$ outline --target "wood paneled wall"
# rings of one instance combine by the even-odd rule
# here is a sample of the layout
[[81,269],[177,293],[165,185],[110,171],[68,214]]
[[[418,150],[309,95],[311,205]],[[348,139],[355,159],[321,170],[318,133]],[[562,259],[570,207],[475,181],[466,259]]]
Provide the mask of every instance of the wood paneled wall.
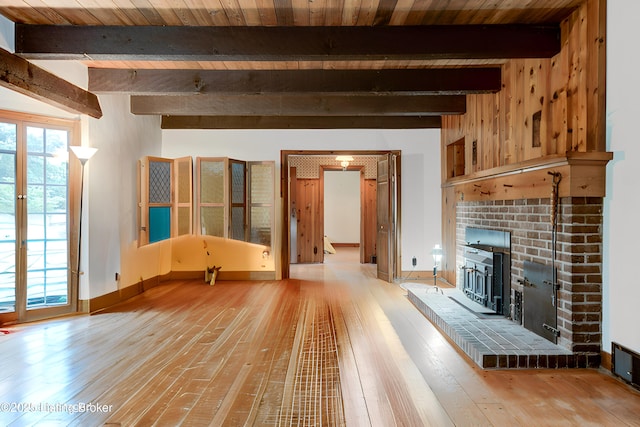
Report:
[[[455,276],[455,227],[451,222],[455,215],[455,201],[475,188],[482,189],[482,196],[497,199],[513,198],[513,191],[491,192],[489,188],[513,189],[512,183],[503,182],[509,174],[520,173],[518,198],[538,197],[533,194],[540,191],[533,176],[529,179],[528,173],[556,167],[561,158],[569,159],[564,164],[569,164],[563,177],[582,176],[582,172],[576,174],[570,159],[583,154],[590,158],[599,158],[593,154],[606,152],[605,117],[606,52],[605,47],[606,0],[587,0],[562,22],[562,48],[560,53],[551,59],[520,59],[507,61],[502,67],[503,79],[502,90],[495,94],[467,95],[467,114],[456,116],[442,116],[443,243],[445,247],[444,276],[451,282]],[[590,186],[594,189],[604,188],[605,165],[610,156],[598,156],[604,160],[594,162],[588,174],[594,182]],[[583,184],[569,187],[589,192]]]
[[[445,146],[461,139],[465,139],[465,174],[521,162],[548,155],[575,152],[605,151],[604,114],[605,76],[603,62],[605,50],[603,21],[604,7],[602,0],[588,0],[562,23],[562,51],[552,59],[521,59],[508,61],[503,67],[503,88],[498,94],[467,95],[467,113],[463,115],[442,116],[442,141]],[[537,113],[540,117],[539,140],[534,142],[534,117]],[[477,143],[475,161],[473,142]]]

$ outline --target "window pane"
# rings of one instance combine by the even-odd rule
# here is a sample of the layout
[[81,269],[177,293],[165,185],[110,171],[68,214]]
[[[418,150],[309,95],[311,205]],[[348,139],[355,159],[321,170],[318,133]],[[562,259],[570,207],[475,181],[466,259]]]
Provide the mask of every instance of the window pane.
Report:
[[27,162],[27,179],[29,183],[34,184],[43,184],[45,176],[44,157],[40,156],[29,156]]
[[273,197],[273,184],[274,180],[273,175],[273,166],[270,164],[251,164],[251,204],[268,204],[272,203]]
[[67,151],[68,141],[68,131],[64,130],[52,129],[47,129],[45,134],[46,138],[45,142],[46,148],[46,153],[53,155],[58,155]]
[[15,263],[16,247],[16,227],[15,206],[16,200],[15,181],[16,171],[17,125],[10,123],[0,123],[0,170],[0,257],[3,261],[3,265],[0,271],[0,313],[15,311],[15,305],[16,267]]
[[224,203],[224,161],[200,161],[200,203]]
[[191,219],[191,210],[189,206],[185,207],[178,207],[178,235],[186,235],[191,233],[190,223]]
[[245,208],[243,207],[232,207],[231,230],[231,234],[230,238],[238,240],[245,240]]
[[271,246],[271,207],[251,207],[251,219],[250,242],[264,245]]
[[170,238],[171,211],[171,207],[149,207],[149,244]]
[[162,203],[171,204],[171,163],[167,162],[149,161],[149,203]]
[[44,213],[44,185],[27,185],[27,208],[29,215],[33,214]]
[[191,193],[190,188],[191,180],[191,176],[190,159],[189,162],[185,161],[181,161],[177,162],[178,166],[178,203],[189,203],[191,200]]
[[15,211],[15,202],[16,198],[15,187],[15,154],[4,154],[0,153],[0,213],[8,213],[13,215]]
[[46,187],[47,191],[46,200],[46,204],[45,208],[47,213],[66,213],[67,207],[67,186],[52,186],[50,185]]
[[27,127],[27,151],[30,153],[44,153],[44,128]]
[[[0,272],[0,313],[5,312],[11,312],[15,310],[15,286],[16,282],[15,269],[15,253],[16,249],[15,238],[15,222],[12,222],[3,216],[2,221],[0,225],[1,229],[0,233],[3,233],[0,237],[0,254],[5,264]],[[11,232],[12,236],[4,236],[5,232]],[[14,227],[10,231],[9,227]]]
[[54,269],[50,270],[47,270],[45,275],[46,281],[46,301],[47,305],[63,304],[67,304],[67,274],[66,269]]
[[16,145],[17,147],[16,138],[17,133],[16,129],[16,125],[11,123],[0,123],[0,150],[16,151]]
[[46,235],[48,239],[66,239],[67,235],[67,216],[65,212],[62,212],[58,214],[46,214]]
[[244,164],[235,162],[231,164],[232,172],[232,189],[231,193],[232,203],[245,203],[245,169]]
[[46,179],[48,184],[53,184],[66,185],[67,181],[67,175],[68,163],[62,160],[58,157],[47,157],[46,160]]
[[219,207],[201,207],[201,234],[213,236],[224,237],[224,216],[225,210],[223,206]]
[[[46,253],[45,266],[47,270],[51,269],[62,270],[66,269],[67,263],[67,244],[66,240],[47,240],[46,245]],[[65,286],[65,295],[66,293],[66,273],[64,282]]]

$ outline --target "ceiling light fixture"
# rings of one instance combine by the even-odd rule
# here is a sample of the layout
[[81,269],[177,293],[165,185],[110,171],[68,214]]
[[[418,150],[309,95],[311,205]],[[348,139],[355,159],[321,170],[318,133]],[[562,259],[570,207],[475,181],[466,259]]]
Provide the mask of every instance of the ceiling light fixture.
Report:
[[336,157],[336,161],[339,161],[341,166],[344,172],[348,167],[349,165],[349,162],[351,162],[355,159],[352,156],[348,155],[340,155]]

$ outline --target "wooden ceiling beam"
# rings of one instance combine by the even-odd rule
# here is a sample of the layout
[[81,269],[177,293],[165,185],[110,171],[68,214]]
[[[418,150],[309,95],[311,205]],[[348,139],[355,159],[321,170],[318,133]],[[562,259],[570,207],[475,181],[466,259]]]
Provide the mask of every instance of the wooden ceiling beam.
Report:
[[131,113],[142,115],[211,115],[254,116],[427,116],[450,114],[462,114],[466,112],[466,95],[446,96],[361,95],[356,96],[283,94],[271,95],[220,95],[202,94],[186,96],[131,96]]
[[136,70],[89,68],[89,90],[96,93],[169,94],[192,93],[320,93],[363,94],[448,95],[494,93],[501,89],[501,69],[497,67],[480,68],[349,70],[171,70],[143,69]]
[[102,112],[97,96],[35,65],[20,57],[0,48],[0,85],[9,89],[72,113],[86,114],[95,118],[101,118]]
[[426,129],[441,128],[441,116],[435,116],[170,116],[164,115],[162,119],[162,129]]
[[30,59],[64,59],[174,61],[290,61],[435,59],[548,58],[560,51],[560,25],[475,25],[391,26],[276,26],[272,27],[254,26],[201,27],[189,26],[87,26],[15,24],[16,53]]

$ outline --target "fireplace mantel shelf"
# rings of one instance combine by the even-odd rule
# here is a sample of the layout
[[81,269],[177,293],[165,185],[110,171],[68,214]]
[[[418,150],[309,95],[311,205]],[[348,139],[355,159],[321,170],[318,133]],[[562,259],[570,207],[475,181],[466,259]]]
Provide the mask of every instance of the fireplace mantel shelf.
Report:
[[492,200],[511,200],[549,197],[552,183],[550,172],[559,173],[561,178],[558,190],[560,197],[605,197],[605,185],[606,165],[614,157],[612,152],[571,152],[561,155],[552,155],[515,164],[502,166],[448,179],[443,183],[443,187],[455,187],[456,200],[465,201]]

